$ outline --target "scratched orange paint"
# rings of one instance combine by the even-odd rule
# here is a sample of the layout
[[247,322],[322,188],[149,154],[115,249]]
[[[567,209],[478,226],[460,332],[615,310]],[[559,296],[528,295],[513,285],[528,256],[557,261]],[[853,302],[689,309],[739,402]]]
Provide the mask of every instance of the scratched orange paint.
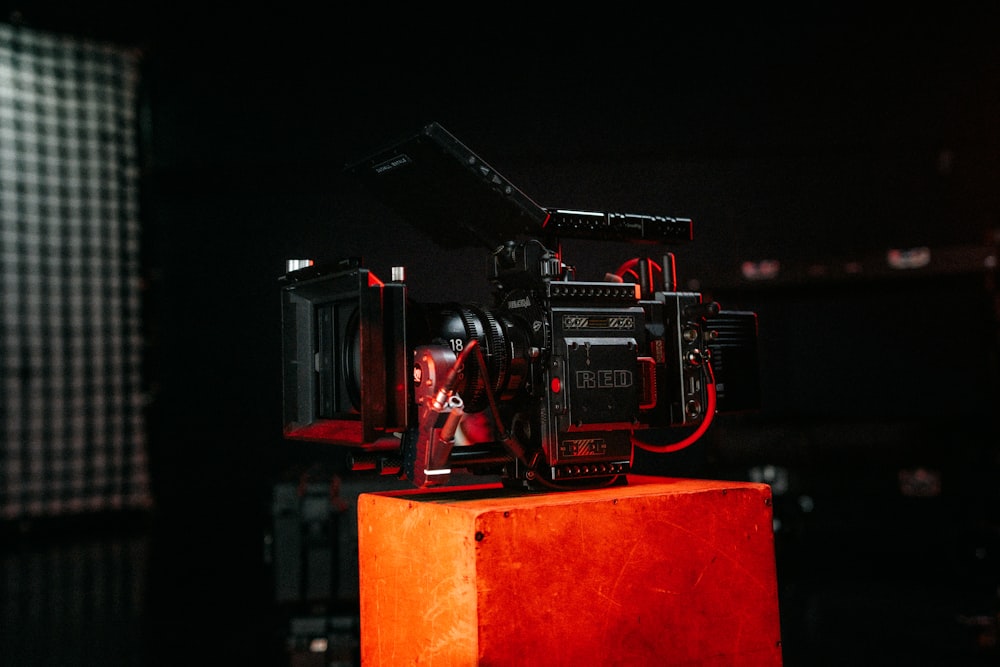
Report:
[[494,486],[453,491],[403,491],[361,495],[358,506],[361,605],[362,661],[364,665],[544,665],[548,666],[673,664],[773,666],[782,664],[770,488],[763,484],[631,476],[628,485],[592,491],[552,493],[513,493]]

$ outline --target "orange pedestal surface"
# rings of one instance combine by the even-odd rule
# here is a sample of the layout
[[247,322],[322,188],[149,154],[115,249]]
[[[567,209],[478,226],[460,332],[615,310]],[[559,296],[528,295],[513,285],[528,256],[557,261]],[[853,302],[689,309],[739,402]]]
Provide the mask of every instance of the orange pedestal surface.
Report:
[[436,665],[536,665],[577,667],[595,665],[782,665],[770,487],[765,484],[630,476],[628,484],[597,490],[545,493],[513,492],[494,486],[362,494],[358,500],[361,654],[363,666]]

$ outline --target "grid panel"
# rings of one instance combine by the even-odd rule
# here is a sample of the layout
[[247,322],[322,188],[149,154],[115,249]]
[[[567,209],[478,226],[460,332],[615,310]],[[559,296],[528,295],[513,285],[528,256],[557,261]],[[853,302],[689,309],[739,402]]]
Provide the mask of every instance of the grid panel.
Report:
[[69,543],[42,544],[0,552],[0,654],[4,665],[150,665],[144,644],[143,612],[146,606],[147,586],[145,569],[150,560],[148,539],[139,536],[123,535]]
[[0,24],[0,370],[0,519],[146,507],[150,502],[144,421],[142,410],[137,131],[136,104],[139,70],[136,54],[111,46]]

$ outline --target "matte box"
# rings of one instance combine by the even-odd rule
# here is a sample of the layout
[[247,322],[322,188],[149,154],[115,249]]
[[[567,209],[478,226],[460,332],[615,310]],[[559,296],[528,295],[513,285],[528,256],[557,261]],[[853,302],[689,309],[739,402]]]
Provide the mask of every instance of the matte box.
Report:
[[782,663],[770,486],[754,483],[630,476],[627,484],[594,490],[555,492],[514,492],[495,485],[434,490],[411,490],[361,494],[358,501],[361,656],[364,667],[411,665],[541,665],[552,666],[627,665],[774,666]]

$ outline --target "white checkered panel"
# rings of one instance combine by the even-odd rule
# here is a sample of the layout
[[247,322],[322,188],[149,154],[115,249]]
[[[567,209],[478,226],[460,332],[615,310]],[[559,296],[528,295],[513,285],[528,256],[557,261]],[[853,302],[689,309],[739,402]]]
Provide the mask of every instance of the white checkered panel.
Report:
[[127,50],[0,24],[0,519],[133,508],[150,503],[142,405],[136,90],[140,76],[137,57]]

